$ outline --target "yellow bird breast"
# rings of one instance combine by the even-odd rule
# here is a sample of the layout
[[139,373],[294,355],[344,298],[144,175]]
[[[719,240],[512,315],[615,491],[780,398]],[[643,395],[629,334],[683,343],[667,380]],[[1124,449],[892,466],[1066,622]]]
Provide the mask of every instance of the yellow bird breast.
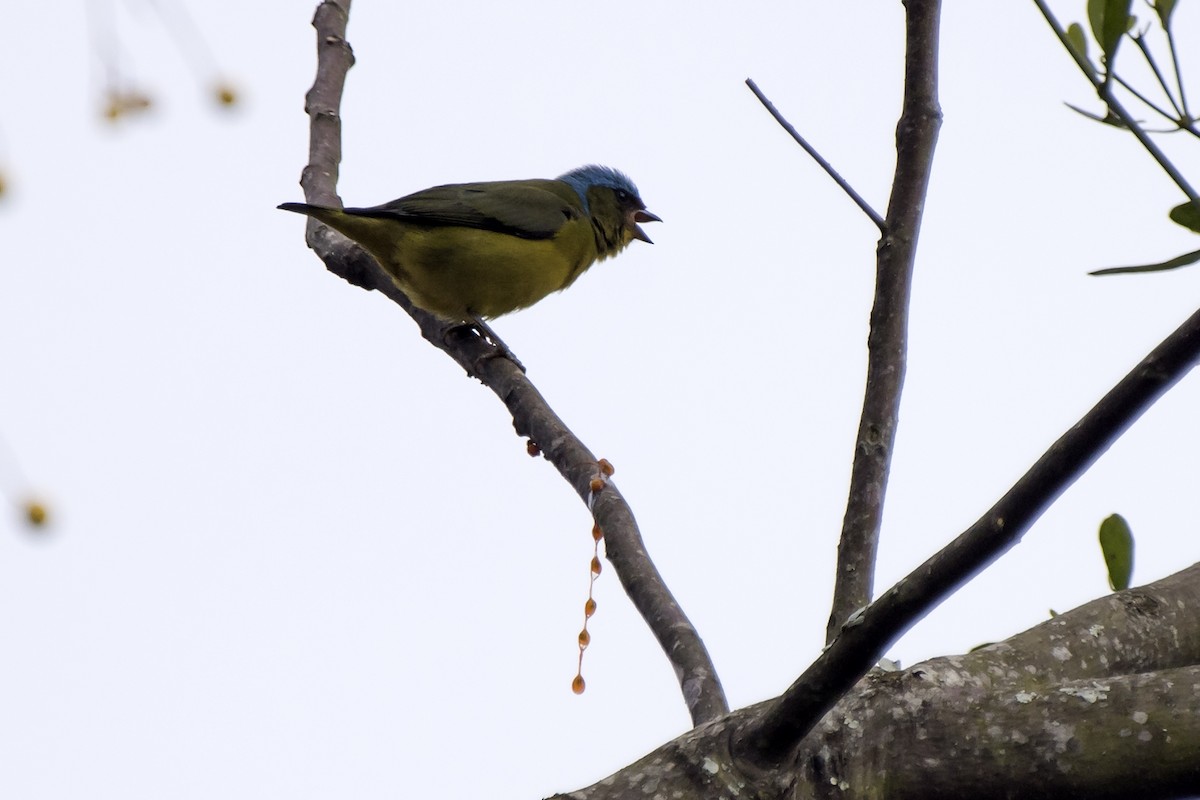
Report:
[[400,223],[404,233],[390,241],[390,252],[375,254],[377,259],[415,304],[429,311],[454,319],[468,319],[472,316],[491,318],[530,306],[552,293],[567,288],[595,259],[595,247],[590,224],[583,219],[567,224],[551,239],[528,239],[487,230],[454,226],[424,226]]

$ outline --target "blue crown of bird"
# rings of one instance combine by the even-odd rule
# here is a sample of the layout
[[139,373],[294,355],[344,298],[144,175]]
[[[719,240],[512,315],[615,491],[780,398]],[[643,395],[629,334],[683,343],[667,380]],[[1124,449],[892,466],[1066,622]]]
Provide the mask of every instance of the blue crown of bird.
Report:
[[662,220],[647,210],[632,180],[616,169],[590,164],[555,178],[439,185],[375,207],[342,209],[287,202],[278,208],[311,216],[364,247],[416,306],[450,320],[479,322],[530,306],[550,294],[568,288],[591,264],[617,254],[635,239],[652,243],[639,223]]

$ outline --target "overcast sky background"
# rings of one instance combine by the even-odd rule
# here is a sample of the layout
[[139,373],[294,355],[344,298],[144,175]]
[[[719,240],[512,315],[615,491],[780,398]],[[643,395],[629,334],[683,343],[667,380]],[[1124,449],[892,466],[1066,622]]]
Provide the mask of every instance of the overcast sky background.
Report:
[[[466,796],[485,781],[494,797],[530,799],[591,784],[688,727],[673,673],[608,570],[600,577],[582,698],[570,693],[591,547],[588,512],[547,462],[528,458],[499,401],[420,337],[398,308],[330,276],[303,244],[303,220],[273,207],[297,199],[308,146],[303,100],[315,72],[312,2],[189,3],[198,29],[245,101],[230,115],[216,110],[148,1],[93,8],[119,27],[128,74],[156,100],[150,112],[109,125],[101,117],[103,78],[82,5],[19,4],[0,62],[0,164],[10,184],[0,203],[0,437],[0,484],[9,498],[33,488],[51,503],[52,528],[32,536],[13,510],[0,530],[0,796],[30,799]],[[495,324],[554,408],[595,452],[611,460],[658,566],[705,639],[735,706],[780,693],[820,650],[860,402],[877,230],[780,130],[741,82],[750,76],[882,214],[891,177],[904,52],[901,3],[393,3],[358,0],[348,30],[358,60],[345,89],[342,198],[370,206],[436,183],[552,176],[591,161],[628,171],[663,224],[565,293]],[[1127,134],[1086,121],[1061,104],[1097,105],[1032,3],[948,3],[942,36],[942,131],[916,267],[909,369],[876,588],[886,588],[976,519],[1047,446],[1197,305],[1200,268],[1146,277],[1088,278],[1088,269],[1163,259],[1196,248],[1195,236],[1165,220],[1180,195]],[[1125,514],[1138,537],[1136,583],[1158,579],[1200,559],[1196,520],[1198,380],[1191,375],[1149,413],[996,565],[892,648],[905,665],[1005,637],[1108,591],[1095,529],[1110,512]],[[1197,11],[1185,4],[1176,15],[1186,52],[1195,53]],[[1178,137],[1166,143],[1194,178],[1195,145]],[[1055,4],[1064,21],[1083,17],[1081,0]]]

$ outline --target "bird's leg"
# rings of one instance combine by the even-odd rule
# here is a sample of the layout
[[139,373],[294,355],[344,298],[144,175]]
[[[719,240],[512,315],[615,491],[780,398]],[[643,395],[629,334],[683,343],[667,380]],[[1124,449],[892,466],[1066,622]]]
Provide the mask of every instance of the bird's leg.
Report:
[[526,368],[507,345],[482,318],[472,313],[469,327],[474,327],[481,335],[492,343],[495,350],[482,357],[487,358],[505,357],[512,361],[522,372],[526,372]]
[[472,322],[476,327],[486,338],[490,340],[497,350],[494,354],[489,355],[488,357],[507,357],[525,374],[526,368],[507,345],[480,316],[472,314]]

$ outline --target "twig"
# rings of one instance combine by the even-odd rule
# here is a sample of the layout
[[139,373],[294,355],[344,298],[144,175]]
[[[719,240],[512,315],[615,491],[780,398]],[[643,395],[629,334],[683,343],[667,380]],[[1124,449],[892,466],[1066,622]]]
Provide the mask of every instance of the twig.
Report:
[[785,757],[842,694],[849,690],[901,635],[949,595],[1018,542],[1040,515],[1161,396],[1177,382],[1200,360],[1200,311],[1196,311],[1148,355],[1071,428],[1058,439],[997,503],[956,539],[905,577],[844,627],[837,639],[776,702],[754,729],[746,732],[744,758],[760,763],[776,763]]
[[907,49],[903,107],[896,135],[897,158],[884,235],[877,249],[876,287],[868,337],[868,364],[865,394],[856,441],[848,499],[839,543],[834,592],[826,642],[833,640],[844,621],[871,601],[876,555],[905,372],[910,294],[917,242],[941,118],[937,97],[938,1],[930,2],[910,2],[907,6]]
[[[417,309],[364,250],[320,224],[309,225],[309,244],[332,272],[365,289],[379,291],[408,312],[418,324],[425,339],[445,352],[497,394],[511,412],[517,433],[535,440],[545,455],[589,506],[605,537],[607,555],[624,588],[661,645],[676,674],[694,724],[709,722],[729,712],[727,703],[713,664],[696,630],[676,602],[648,556],[630,508],[611,481],[592,499],[591,480],[597,476],[597,459],[562,422],[520,370],[508,359],[491,357],[496,353],[485,340],[459,325]],[[306,110],[311,118],[310,160],[301,179],[309,202],[340,205],[335,190],[340,158],[340,100],[346,74],[354,59],[345,36],[350,0],[324,0],[314,18],[318,44],[318,74],[307,97]]]
[[[341,129],[340,106],[347,73],[354,63],[354,55],[345,35],[351,0],[325,0],[316,9],[312,23],[317,32],[317,48],[318,66],[314,84],[305,97],[305,112],[310,118],[309,161],[302,174],[301,183],[308,201],[315,204],[340,206],[341,202],[336,193],[341,157]],[[310,219],[309,232],[324,227]]]
[[1183,82],[1181,69],[1174,37],[1172,30],[1169,26],[1165,26],[1165,30],[1172,59],[1176,82],[1180,97],[1184,118],[1191,121],[1191,116],[1188,106],[1185,88]]
[[882,232],[886,231],[884,220],[849,184],[798,132],[782,115],[765,95],[761,91],[752,79],[746,79],[746,84],[775,119],[834,181],[860,208]]
[[1152,157],[1183,192],[1191,202],[1200,207],[1200,195],[1166,157],[1160,149],[1115,96],[1112,90],[1112,81],[1100,78],[1095,72],[1091,65],[1071,44],[1065,32],[1043,0],[1033,0],[1066,50],[1070,54],[1094,88],[1111,113],[1119,118]]
[[[1151,69],[1172,106],[1179,117],[1183,117],[1184,113],[1180,105],[1176,100],[1142,35],[1131,37]],[[1151,103],[1114,75],[1117,80],[1143,102],[1154,107]]]
[[1117,75],[1113,75],[1113,79],[1122,87],[1142,103],[1175,125],[1178,129],[1183,129],[1183,125],[1184,121],[1181,116],[1174,115],[1157,105],[1133,86]]

